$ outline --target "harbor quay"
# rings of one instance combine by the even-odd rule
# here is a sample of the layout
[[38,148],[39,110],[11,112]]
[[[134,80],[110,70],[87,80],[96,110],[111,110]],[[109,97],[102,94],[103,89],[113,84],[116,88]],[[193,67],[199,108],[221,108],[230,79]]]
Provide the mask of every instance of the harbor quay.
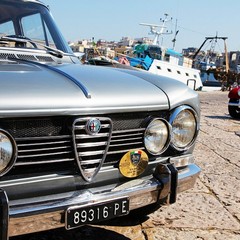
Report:
[[81,227],[70,231],[66,231],[61,229],[18,237],[11,238],[11,240],[33,240],[37,239],[52,240],[84,239],[85,240],[104,240],[108,239],[121,240],[204,240],[240,240],[240,121],[229,117],[227,106],[228,100],[228,92],[214,91],[211,92],[199,92],[201,107],[201,113],[200,132],[194,153],[197,164],[201,167],[202,171],[194,188],[186,192],[179,194],[176,203],[170,206],[164,206],[155,212],[146,216],[134,214],[102,223],[101,225],[90,225]]

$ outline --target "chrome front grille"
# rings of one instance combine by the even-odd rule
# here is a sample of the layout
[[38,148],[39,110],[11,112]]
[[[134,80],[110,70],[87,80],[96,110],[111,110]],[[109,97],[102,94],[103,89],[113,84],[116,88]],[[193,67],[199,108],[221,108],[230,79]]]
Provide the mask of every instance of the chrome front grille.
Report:
[[101,117],[97,119],[101,122],[101,128],[99,132],[91,134],[88,133],[87,128],[88,123],[94,118],[81,118],[74,121],[73,126],[73,137],[75,153],[78,165],[84,179],[90,182],[96,174],[97,174],[101,167],[105,159],[108,149],[112,133],[112,123],[110,119]]
[[1,51],[0,55],[0,59],[2,60],[17,59],[27,60],[32,61],[49,62],[54,62],[54,59],[50,56],[48,54],[44,54],[40,55],[39,54],[35,55],[31,54],[20,54],[10,53],[7,51]]
[[113,131],[109,149],[105,163],[107,164],[109,162],[113,163],[117,163],[125,153],[131,150],[136,149],[144,149],[143,144],[143,137],[145,129],[146,128],[140,128],[136,129],[132,129],[124,130]]
[[42,164],[53,163],[65,162],[70,161],[74,161],[74,157],[72,153],[72,135],[64,135],[66,136],[36,137],[20,138],[16,138],[16,140],[18,151],[18,156],[16,161],[15,166],[30,165]]
[[16,141],[17,147],[17,157],[14,168],[6,175],[27,173],[32,174],[41,174],[43,171],[52,173],[57,172],[79,173],[80,171],[84,172],[86,178],[95,175],[101,166],[109,166],[118,167],[118,164],[124,154],[131,150],[140,149],[144,149],[143,141],[145,128],[145,121],[149,116],[167,118],[167,112],[148,112],[144,113],[135,113],[113,114],[108,117],[93,116],[101,120],[101,130],[98,134],[92,135],[88,134],[85,129],[86,121],[90,118],[81,118],[71,117],[55,117],[8,119],[0,119],[0,127],[10,133]]

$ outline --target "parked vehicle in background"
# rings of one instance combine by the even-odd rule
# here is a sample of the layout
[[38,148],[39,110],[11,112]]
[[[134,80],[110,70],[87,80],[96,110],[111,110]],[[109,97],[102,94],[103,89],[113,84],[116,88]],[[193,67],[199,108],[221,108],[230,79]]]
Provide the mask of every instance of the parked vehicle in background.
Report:
[[199,130],[199,122],[200,110],[198,94],[181,82],[142,71],[82,65],[79,60],[73,53],[58,30],[47,7],[38,0],[0,0],[0,184],[0,239],[5,240],[9,237],[64,227],[68,230],[87,224],[92,224],[127,214],[133,210],[143,208],[155,208],[161,205],[174,203],[178,193],[193,187],[200,172],[199,167],[194,163],[193,150]]
[[233,88],[232,88],[229,93],[228,95],[229,101],[228,106],[228,110],[231,117],[235,118],[240,119],[240,86],[238,86]]

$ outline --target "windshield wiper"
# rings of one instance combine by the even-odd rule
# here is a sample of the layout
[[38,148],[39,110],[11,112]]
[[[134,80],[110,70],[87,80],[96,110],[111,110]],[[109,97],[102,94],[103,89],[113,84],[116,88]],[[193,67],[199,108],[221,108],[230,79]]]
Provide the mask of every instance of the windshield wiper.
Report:
[[28,43],[32,44],[34,48],[38,48],[37,45],[42,47],[46,49],[48,53],[56,57],[61,58],[65,55],[72,55],[70,54],[66,54],[66,53],[62,51],[48,46],[40,43],[36,41],[34,41],[24,36],[10,35],[8,36],[4,36],[0,37],[0,42],[4,42],[4,43],[8,42],[23,43]]

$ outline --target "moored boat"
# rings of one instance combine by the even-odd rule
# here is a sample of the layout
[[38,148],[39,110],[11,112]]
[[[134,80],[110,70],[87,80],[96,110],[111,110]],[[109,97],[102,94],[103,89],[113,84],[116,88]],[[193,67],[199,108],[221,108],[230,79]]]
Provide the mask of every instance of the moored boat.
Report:
[[[140,25],[149,26],[151,29],[151,34],[155,35],[155,37],[152,44],[146,44],[140,43],[135,45],[132,56],[124,56],[120,55],[118,59],[120,60],[122,57],[127,58],[131,66],[143,69],[149,72],[159,75],[164,76],[175,79],[184,83],[194,90],[202,90],[203,85],[200,76],[200,72],[198,69],[192,68],[192,59],[184,57],[181,53],[177,52],[173,49],[169,48],[165,48],[159,45],[158,42],[159,37],[164,34],[165,24],[167,22],[168,14],[165,14],[165,17],[162,21],[162,25],[149,24],[143,23]],[[160,27],[159,32],[155,29]]]

